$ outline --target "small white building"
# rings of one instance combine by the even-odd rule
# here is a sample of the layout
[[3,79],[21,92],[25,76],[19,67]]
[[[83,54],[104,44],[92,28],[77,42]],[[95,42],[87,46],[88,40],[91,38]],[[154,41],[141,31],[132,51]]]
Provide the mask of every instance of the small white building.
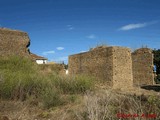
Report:
[[68,75],[68,69],[65,69],[66,75]]
[[47,62],[47,60],[45,59],[36,59],[36,63],[39,64],[46,64]]
[[33,60],[38,64],[47,64],[47,58],[42,57],[32,53],[30,54]]

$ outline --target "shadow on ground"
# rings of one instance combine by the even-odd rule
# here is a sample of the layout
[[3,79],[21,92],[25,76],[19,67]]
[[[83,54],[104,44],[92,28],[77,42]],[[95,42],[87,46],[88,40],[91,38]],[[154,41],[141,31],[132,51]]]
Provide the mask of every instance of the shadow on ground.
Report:
[[160,84],[158,85],[145,85],[141,86],[142,89],[151,90],[153,90],[157,92],[160,92]]

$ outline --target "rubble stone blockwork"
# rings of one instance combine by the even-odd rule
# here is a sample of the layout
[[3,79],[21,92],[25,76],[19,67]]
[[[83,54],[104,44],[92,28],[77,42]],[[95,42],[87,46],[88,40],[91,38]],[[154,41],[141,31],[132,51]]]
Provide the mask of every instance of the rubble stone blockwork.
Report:
[[131,51],[129,48],[117,47],[113,47],[113,56],[114,54],[113,59],[113,88],[131,88],[133,85],[133,81],[132,66]]
[[29,47],[30,41],[28,34],[24,32],[13,30],[2,28],[0,28],[0,56],[16,55],[27,56],[29,56],[28,45]]
[[153,54],[151,49],[147,48],[140,48],[142,49],[138,49],[132,53],[132,57],[133,71],[133,84],[136,85],[153,85],[154,83],[153,65]]
[[107,82],[109,86],[111,86],[114,88],[125,88],[132,87],[133,83],[132,72],[132,67],[131,52],[129,48],[117,47],[110,47],[102,46],[104,47],[99,47],[92,50],[88,52],[78,54],[69,56],[69,74],[72,75],[79,74],[83,74],[92,75],[101,80],[103,80]]
[[153,54],[151,49],[147,48],[142,48],[138,49],[132,53],[131,52],[129,48],[119,47],[112,47],[102,46],[93,49],[87,52],[73,55],[69,56],[69,74],[72,75],[81,74],[85,74],[94,76],[99,79],[107,82],[109,86],[112,86],[112,88],[126,88],[133,87],[134,85],[138,86],[145,85],[152,85],[154,84],[153,63]]

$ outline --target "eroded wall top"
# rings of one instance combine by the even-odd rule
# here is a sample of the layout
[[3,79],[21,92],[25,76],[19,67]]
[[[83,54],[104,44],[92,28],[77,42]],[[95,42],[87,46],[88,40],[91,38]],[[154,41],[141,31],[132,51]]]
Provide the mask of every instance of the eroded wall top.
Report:
[[0,28],[0,56],[16,55],[27,56],[29,56],[29,50],[28,48],[30,44],[30,40],[28,34],[24,32],[15,30],[8,29],[4,28]]

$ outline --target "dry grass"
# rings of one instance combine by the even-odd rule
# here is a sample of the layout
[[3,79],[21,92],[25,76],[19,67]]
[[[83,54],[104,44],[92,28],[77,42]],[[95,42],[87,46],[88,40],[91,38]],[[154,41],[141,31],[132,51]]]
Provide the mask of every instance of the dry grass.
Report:
[[48,109],[44,109],[44,108],[40,106],[42,105],[41,103],[37,103],[34,99],[25,101],[1,101],[0,106],[0,119],[3,116],[5,116],[9,118],[11,120],[50,120],[72,120],[70,119],[75,120],[73,119],[77,120],[77,119],[74,113],[75,109],[78,109],[82,102],[82,97],[81,95],[77,95],[77,99],[73,102],[71,102],[68,104],[62,105],[64,106],[59,106]]
[[[155,119],[157,120],[160,119],[160,97],[158,94],[157,96],[153,95],[126,95],[110,89],[106,90],[103,90],[89,91],[84,95],[73,95],[71,96],[63,95],[63,99],[65,99],[65,101],[69,101],[68,104],[65,104],[61,106],[57,106],[47,109],[43,109],[43,104],[37,101],[33,98],[30,98],[29,100],[21,102],[22,101],[1,101],[0,108],[0,112],[3,116],[7,116],[12,120],[36,120],[34,119],[41,120],[94,120],[121,120],[125,119],[130,120],[152,120],[154,116],[147,117],[141,117],[141,115],[151,115],[156,115]],[[117,117],[118,113],[122,113],[127,115],[125,116],[118,116]],[[126,116],[128,115],[140,115],[138,116],[131,116],[133,117]]]
[[[152,92],[146,92],[151,94],[144,95],[140,93],[145,91],[139,89],[133,90],[135,89],[128,90],[128,94],[126,91],[120,93],[119,90],[115,90],[107,89],[105,84],[99,83],[94,83],[92,77],[86,76],[76,76],[72,77],[66,76],[60,76],[56,73],[48,72],[50,73],[41,74],[44,68],[40,68],[36,65],[25,59],[24,59],[14,57],[9,59],[5,58],[0,59],[0,117],[2,120],[6,117],[11,119],[9,120],[56,120],[110,120],[125,119],[121,117],[119,119],[117,116],[118,113],[123,113],[131,115],[136,114],[140,115],[145,114],[155,114],[157,115],[155,119],[160,119],[160,96],[152,95]],[[127,118],[127,119],[140,120],[140,117]],[[133,95],[137,92],[140,95]],[[96,84],[96,89],[94,89],[94,84]],[[147,118],[142,118],[144,120]]]
[[[120,94],[116,92],[110,91],[112,90],[106,90],[108,91],[95,92],[97,93],[91,92],[87,93],[84,97],[85,107],[84,106],[84,111],[81,111],[78,115],[77,113],[77,117],[80,120],[121,120],[125,119],[132,120],[145,120],[160,119],[160,99],[159,101],[160,96],[147,96],[143,95],[139,96],[133,95],[128,95]],[[146,116],[149,115],[151,116]]]

